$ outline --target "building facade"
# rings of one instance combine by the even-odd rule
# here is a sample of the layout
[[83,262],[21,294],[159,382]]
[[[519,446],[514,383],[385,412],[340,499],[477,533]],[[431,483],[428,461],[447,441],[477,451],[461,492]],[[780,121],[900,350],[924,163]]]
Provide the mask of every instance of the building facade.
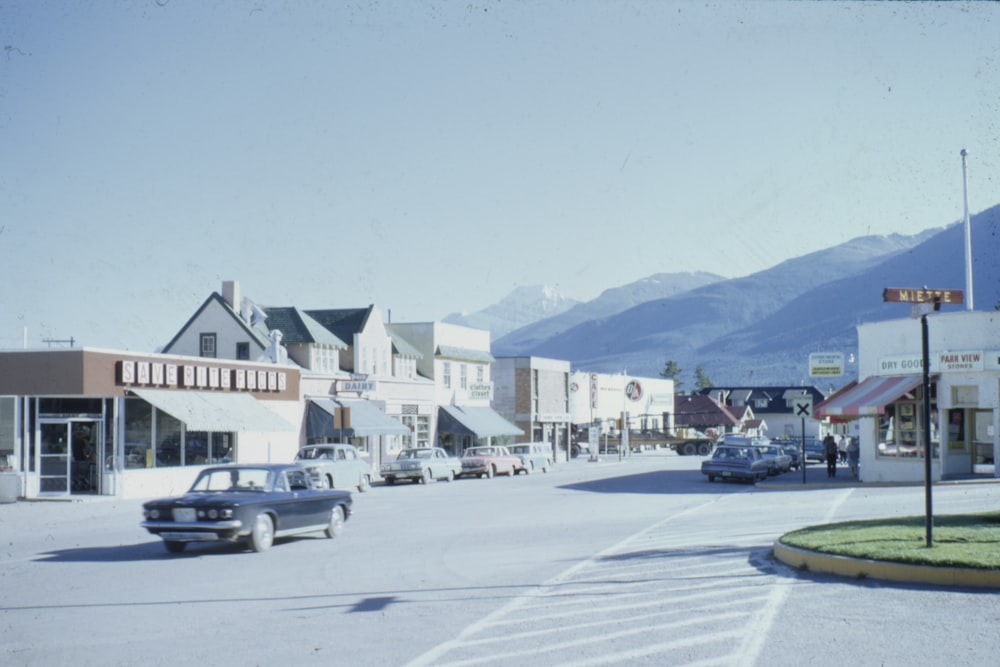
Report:
[[569,407],[570,361],[525,356],[521,357],[498,357],[494,363],[495,391],[493,405],[499,413],[511,416],[514,423],[524,433],[518,437],[518,442],[544,442],[550,445],[557,461],[568,460],[571,441],[571,419]]
[[924,387],[923,356],[924,334],[920,319],[895,320],[859,325],[859,379],[816,406],[815,413],[859,440],[860,448],[860,479],[865,482],[915,482],[925,480],[924,452],[929,445],[932,481],[969,476],[997,477],[996,460],[1000,452],[1000,312],[963,312],[955,313],[934,313],[927,316],[928,383]]

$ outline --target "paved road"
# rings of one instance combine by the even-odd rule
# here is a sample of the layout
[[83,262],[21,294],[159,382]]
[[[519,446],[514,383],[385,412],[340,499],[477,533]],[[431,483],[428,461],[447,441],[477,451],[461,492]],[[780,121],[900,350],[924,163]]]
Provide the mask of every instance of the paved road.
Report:
[[[662,665],[942,664],[959,654],[965,664],[991,664],[1000,647],[995,631],[1000,613],[990,593],[843,580],[790,570],[770,558],[772,540],[789,529],[825,521],[922,512],[923,488],[760,489],[740,484],[708,484],[697,472],[698,458],[639,455],[623,461],[569,462],[548,475],[379,488],[355,497],[358,511],[341,540],[309,538],[282,541],[264,555],[226,546],[199,546],[177,558],[138,528],[138,503],[108,500],[79,503],[17,503],[0,509],[0,665],[262,664],[374,665]],[[941,487],[935,500],[941,514],[998,505],[1000,484]]]

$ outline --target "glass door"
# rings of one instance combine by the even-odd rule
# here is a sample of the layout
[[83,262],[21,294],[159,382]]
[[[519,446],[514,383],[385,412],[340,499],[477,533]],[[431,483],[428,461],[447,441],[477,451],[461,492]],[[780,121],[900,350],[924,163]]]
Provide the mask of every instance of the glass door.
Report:
[[39,491],[43,494],[68,494],[70,489],[70,455],[69,448],[71,423],[66,421],[40,422],[39,472],[40,484]]

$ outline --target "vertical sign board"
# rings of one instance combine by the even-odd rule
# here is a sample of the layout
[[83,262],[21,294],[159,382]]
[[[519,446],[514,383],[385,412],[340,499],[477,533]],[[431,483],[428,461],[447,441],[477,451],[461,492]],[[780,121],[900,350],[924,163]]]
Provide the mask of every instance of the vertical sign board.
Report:
[[843,375],[844,363],[844,357],[843,353],[811,353],[809,356],[809,375],[812,377],[834,377]]
[[809,395],[793,398],[793,415],[801,418],[801,425],[800,459],[802,472],[802,482],[806,482],[805,431],[805,422],[806,418],[812,418],[813,412],[813,397]]

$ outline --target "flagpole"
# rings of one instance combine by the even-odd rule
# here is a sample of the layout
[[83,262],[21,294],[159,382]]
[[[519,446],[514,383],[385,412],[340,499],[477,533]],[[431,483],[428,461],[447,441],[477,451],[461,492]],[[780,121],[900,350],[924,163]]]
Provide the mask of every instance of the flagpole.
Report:
[[972,263],[971,240],[971,228],[968,203],[967,186],[967,158],[968,152],[963,148],[960,153],[962,160],[963,186],[964,212],[965,250],[965,296],[966,310],[973,311],[973,282]]

